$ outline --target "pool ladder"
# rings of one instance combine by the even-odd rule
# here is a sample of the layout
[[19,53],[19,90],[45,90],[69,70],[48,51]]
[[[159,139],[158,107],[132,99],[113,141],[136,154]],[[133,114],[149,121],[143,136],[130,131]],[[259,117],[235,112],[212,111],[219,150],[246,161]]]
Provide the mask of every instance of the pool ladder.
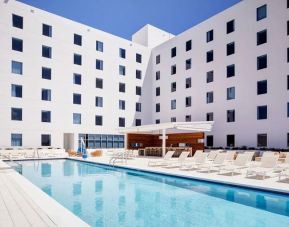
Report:
[[0,156],[4,157],[5,159],[9,160],[10,163],[14,164],[14,166],[12,165],[8,165],[11,166],[4,169],[13,169],[17,171],[18,173],[22,174],[22,168],[23,170],[22,164],[21,164],[17,162],[12,159],[11,158],[10,156],[1,154]]

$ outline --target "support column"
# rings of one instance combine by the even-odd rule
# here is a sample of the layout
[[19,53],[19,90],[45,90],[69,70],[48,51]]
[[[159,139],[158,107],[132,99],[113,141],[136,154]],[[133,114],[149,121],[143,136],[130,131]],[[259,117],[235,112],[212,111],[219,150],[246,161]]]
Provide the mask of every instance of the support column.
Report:
[[166,152],[166,129],[162,129],[162,157],[164,157]]

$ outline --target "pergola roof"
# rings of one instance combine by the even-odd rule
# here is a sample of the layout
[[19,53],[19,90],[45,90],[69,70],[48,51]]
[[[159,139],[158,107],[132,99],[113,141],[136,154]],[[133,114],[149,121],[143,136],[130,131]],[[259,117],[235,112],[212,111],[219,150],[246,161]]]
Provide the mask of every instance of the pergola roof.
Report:
[[173,131],[187,131],[204,132],[211,131],[214,123],[214,121],[200,121],[198,122],[173,122],[156,124],[148,125],[136,126],[132,127],[128,127],[120,129],[119,130],[120,133],[151,133],[163,130],[163,129]]

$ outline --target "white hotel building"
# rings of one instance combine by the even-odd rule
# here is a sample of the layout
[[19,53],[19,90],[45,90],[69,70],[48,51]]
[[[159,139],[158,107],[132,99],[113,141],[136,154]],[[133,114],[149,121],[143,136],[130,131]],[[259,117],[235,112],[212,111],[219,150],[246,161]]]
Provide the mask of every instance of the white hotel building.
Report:
[[130,41],[13,0],[0,0],[0,147],[16,146],[33,147],[45,146],[60,147],[77,147],[79,137],[84,134],[90,148],[109,147],[124,147],[124,137],[117,132],[120,127],[125,127],[174,121],[215,121],[213,131],[205,134],[205,145],[210,146],[289,148],[289,0],[245,0],[176,36],[149,25],[147,25],[135,33]]

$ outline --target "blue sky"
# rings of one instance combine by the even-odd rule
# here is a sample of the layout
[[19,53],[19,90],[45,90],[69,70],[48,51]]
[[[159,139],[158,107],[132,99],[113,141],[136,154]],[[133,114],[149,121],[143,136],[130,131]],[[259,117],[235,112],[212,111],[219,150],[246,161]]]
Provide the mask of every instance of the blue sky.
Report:
[[172,33],[174,34],[178,34],[223,10],[241,1],[239,0],[18,0],[50,12],[90,26],[113,34],[127,39],[131,39],[131,35],[146,24],[150,24]]

